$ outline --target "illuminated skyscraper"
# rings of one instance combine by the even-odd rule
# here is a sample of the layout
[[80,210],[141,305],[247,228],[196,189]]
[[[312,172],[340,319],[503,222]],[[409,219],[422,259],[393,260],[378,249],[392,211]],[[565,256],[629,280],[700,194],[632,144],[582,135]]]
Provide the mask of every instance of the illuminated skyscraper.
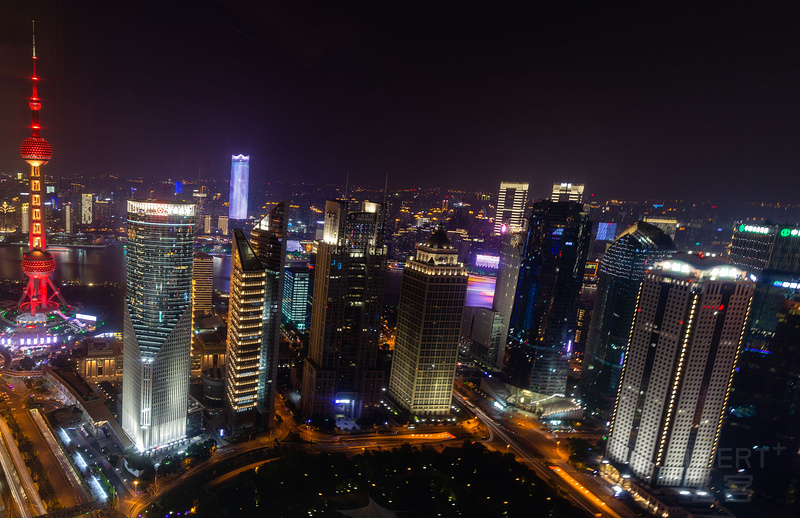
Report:
[[330,418],[342,415],[351,418],[367,417],[379,404],[382,392],[383,372],[377,365],[378,345],[386,264],[386,248],[384,244],[384,207],[379,203],[364,202],[360,211],[351,211],[347,201],[338,200],[326,202],[323,240],[319,243],[316,257],[310,347],[304,370],[301,406],[304,416]]
[[81,224],[86,225],[91,225],[93,221],[93,194],[81,194]]
[[274,416],[274,404],[276,395],[277,357],[280,340],[280,325],[286,243],[285,202],[275,205],[266,216],[252,229],[250,243],[240,229],[233,230],[227,361],[226,390],[225,403],[231,435],[240,437],[270,427]]
[[312,272],[306,264],[301,266],[293,266],[285,268],[285,279],[282,312],[282,316],[283,320],[292,324],[300,331],[304,331],[308,326],[310,318],[310,289],[312,285]]
[[597,292],[583,364],[581,386],[584,402],[591,412],[598,412],[603,420],[610,420],[622,372],[622,367],[636,307],[636,298],[648,268],[674,250],[673,242],[661,229],[647,223],[638,222],[627,229],[610,245],[599,265]]
[[286,202],[280,202],[271,207],[267,215],[251,230],[251,246],[265,269],[265,281],[263,327],[264,338],[259,359],[259,378],[257,400],[258,421],[257,426],[261,429],[266,429],[272,426],[276,393],[278,353],[281,335],[280,327],[283,293],[284,289],[287,221],[286,216]]
[[504,182],[501,182],[498,196],[496,213],[494,221],[494,234],[499,235],[506,232],[516,232],[522,230],[525,222],[524,217],[525,205],[527,201],[529,185],[528,183]]
[[450,413],[457,360],[462,316],[466,294],[468,277],[466,265],[458,262],[458,252],[450,243],[444,230],[440,228],[424,244],[419,246],[415,256],[406,263],[403,276],[398,313],[397,331],[389,387],[389,394],[395,402],[413,415],[446,415]]
[[591,224],[582,204],[574,202],[558,202],[547,200],[534,204],[528,226],[520,268],[513,309],[510,320],[504,370],[515,386],[548,395],[565,395],[568,360],[571,353],[576,330],[578,303],[591,235]]
[[229,203],[229,219],[234,220],[243,220],[247,219],[248,211],[249,176],[249,156],[241,155],[232,155]]
[[513,311],[518,285],[521,262],[524,254],[525,234],[521,232],[503,234],[500,253],[500,258],[492,309],[499,314],[502,320],[498,348],[493,366],[502,369],[504,360],[511,316]]
[[700,487],[706,486],[718,444],[719,435],[728,400],[732,378],[750,306],[754,283],[744,278],[745,273],[722,259],[676,253],[671,259],[658,262],[646,275],[638,296],[634,322],[623,366],[623,373],[612,422],[606,455],[619,468],[627,470],[640,481],[651,486]]
[[560,183],[554,183],[551,198],[552,201],[561,202],[572,202],[583,203],[584,184]]
[[122,426],[138,449],[144,451],[181,440],[185,437],[189,386],[192,307],[193,234],[196,217],[194,204],[129,200],[128,205],[127,230],[127,268],[124,328]]
[[256,412],[259,377],[260,358],[264,340],[265,270],[246,238],[242,230],[234,229],[232,235],[231,278],[229,306],[227,364],[225,405],[229,427],[229,434],[235,436],[248,435],[256,430]]
[[228,234],[229,226],[229,218],[226,216],[219,216],[218,219],[218,227],[220,231],[223,235],[227,235]]
[[73,217],[72,210],[73,208],[71,202],[67,202],[64,204],[65,226],[65,233],[69,234],[73,234]]

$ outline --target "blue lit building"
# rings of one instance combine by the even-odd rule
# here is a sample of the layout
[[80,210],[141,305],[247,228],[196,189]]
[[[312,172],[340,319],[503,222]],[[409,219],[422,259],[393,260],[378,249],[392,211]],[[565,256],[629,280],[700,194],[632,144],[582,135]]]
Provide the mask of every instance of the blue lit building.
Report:
[[231,160],[231,173],[229,203],[229,219],[234,220],[247,220],[248,210],[249,180],[249,156],[241,155],[232,155]]
[[196,219],[195,204],[129,200],[128,205],[127,228],[127,268],[124,325],[122,426],[138,449],[144,451],[184,440],[186,433],[190,363],[192,304],[193,238]]
[[313,291],[313,276],[308,265],[296,265],[285,268],[285,276],[282,307],[282,313],[283,321],[292,324],[300,331],[304,331],[310,325],[311,307],[311,300],[310,296]]
[[579,296],[583,280],[585,264],[591,237],[591,223],[582,203],[570,201],[559,202],[546,200],[534,204],[528,227],[521,261],[513,307],[509,324],[508,343],[505,353],[504,372],[514,386],[543,394],[565,396],[568,360],[575,337]]
[[610,420],[622,373],[622,367],[635,312],[637,295],[648,268],[674,250],[672,239],[656,226],[643,222],[638,222],[627,229],[610,245],[599,265],[597,293],[583,363],[581,379],[581,390],[584,402],[590,411],[598,414],[605,420]]

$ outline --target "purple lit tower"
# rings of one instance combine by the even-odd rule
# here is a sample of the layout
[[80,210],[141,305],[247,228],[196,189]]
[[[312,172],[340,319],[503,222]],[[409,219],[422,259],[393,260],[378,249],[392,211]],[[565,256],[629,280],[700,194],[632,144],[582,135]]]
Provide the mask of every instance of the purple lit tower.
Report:
[[229,220],[243,220],[247,219],[248,200],[249,173],[249,156],[241,155],[232,155],[229,206]]

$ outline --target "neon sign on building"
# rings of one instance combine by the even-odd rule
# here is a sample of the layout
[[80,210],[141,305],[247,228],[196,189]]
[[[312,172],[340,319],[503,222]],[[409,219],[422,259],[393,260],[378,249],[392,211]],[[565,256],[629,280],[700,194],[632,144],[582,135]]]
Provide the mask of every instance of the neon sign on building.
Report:
[[760,234],[768,234],[772,231],[771,227],[765,226],[748,225],[744,224],[740,224],[738,227],[739,232],[755,233]]

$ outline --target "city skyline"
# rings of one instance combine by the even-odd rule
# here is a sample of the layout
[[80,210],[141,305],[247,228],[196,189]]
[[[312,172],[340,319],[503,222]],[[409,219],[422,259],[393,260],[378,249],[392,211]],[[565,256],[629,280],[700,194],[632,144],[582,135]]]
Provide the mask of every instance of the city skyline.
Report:
[[[10,39],[0,43],[5,81],[0,90],[9,122],[20,120],[21,108],[11,101],[22,96],[26,54],[22,49],[31,19],[39,16],[41,52],[51,60],[40,72],[47,89],[48,128],[57,157],[48,167],[56,176],[81,170],[85,173],[157,176],[175,172],[184,177],[224,178],[226,157],[246,148],[257,160],[251,173],[266,180],[289,177],[312,181],[349,178],[355,183],[388,173],[392,185],[448,184],[458,179],[478,190],[494,190],[488,179],[502,177],[531,182],[531,193],[544,192],[551,178],[586,183],[588,196],[682,197],[690,183],[702,200],[717,192],[725,198],[786,202],[797,186],[794,118],[790,117],[798,82],[787,7],[706,6],[685,12],[676,7],[637,6],[628,8],[515,6],[502,9],[467,8],[456,14],[441,6],[420,11],[388,11],[345,6],[313,9],[239,4],[235,7],[208,0],[186,14],[177,6],[146,7],[129,5],[14,3],[0,22]],[[10,145],[21,137],[20,127],[10,123],[0,126],[0,170],[18,170]],[[761,179],[743,190],[728,178],[745,182],[756,175]],[[103,63],[102,73],[91,70],[94,63]]]
[[[791,6],[522,4],[414,6],[197,1],[194,5],[14,0],[0,17],[0,219],[0,509],[11,516],[212,516],[313,515],[518,516],[533,509],[562,518],[709,515],[776,517],[800,514],[800,359],[800,205],[790,196],[800,185],[795,109],[800,60]],[[19,82],[20,54],[33,62]],[[30,18],[36,18],[32,57],[30,43]]]

